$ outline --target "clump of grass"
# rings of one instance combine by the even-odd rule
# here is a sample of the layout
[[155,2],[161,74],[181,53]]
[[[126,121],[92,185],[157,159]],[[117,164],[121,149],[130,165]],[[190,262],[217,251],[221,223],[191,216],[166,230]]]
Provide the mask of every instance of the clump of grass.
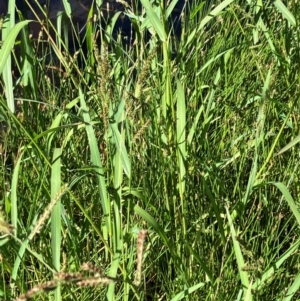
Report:
[[[298,3],[264,2],[259,6],[246,2],[214,1],[213,5],[205,5],[199,1],[187,2],[182,17],[183,30],[175,39],[172,35],[172,14],[178,7],[170,7],[175,1],[161,5],[156,1],[144,0],[124,8],[132,23],[134,44],[126,44],[113,29],[116,19],[108,19],[105,25],[101,21],[101,11],[95,10],[90,13],[85,40],[87,52],[83,51],[85,45],[77,32],[73,33],[79,47],[71,55],[64,47],[57,31],[48,42],[23,40],[20,55],[13,57],[20,75],[8,88],[9,76],[1,71],[0,122],[5,124],[0,162],[1,170],[0,183],[1,205],[3,209],[1,247],[1,267],[0,300],[16,300],[16,291],[29,291],[18,299],[24,300],[55,289],[54,301],[68,298],[92,300],[105,295],[108,300],[272,300],[299,299],[299,247],[298,230],[300,219],[297,200],[299,195],[298,124],[299,109],[298,62],[299,45],[296,27],[300,9]],[[8,111],[7,87],[20,102],[20,117]],[[63,193],[64,198],[54,216],[62,225],[58,228],[45,226],[51,212]],[[57,237],[55,269],[50,259],[54,257],[49,246],[49,238]],[[52,189],[61,187],[61,183],[71,183],[56,194]],[[62,253],[64,272],[60,272],[60,253]],[[144,227],[148,230],[138,231],[137,248],[134,232]],[[99,13],[95,22],[90,22],[92,16]],[[52,163],[53,152],[58,156]],[[41,284],[32,288],[32,282]]]
[[[90,263],[83,263],[81,267],[82,272],[69,273],[67,272],[62,272],[55,274],[54,279],[35,286],[27,292],[19,296],[15,301],[25,301],[33,298],[38,295],[42,293],[48,293],[54,290],[60,285],[74,285],[81,288],[88,287],[95,287],[101,285],[108,285],[116,282],[119,279],[114,279],[103,274],[102,270]],[[138,235],[137,244],[137,260],[136,277],[134,283],[137,286],[139,286],[141,282],[142,270],[142,264],[144,253],[144,247],[147,231],[145,230],[140,230]],[[33,230],[32,233],[37,231]]]

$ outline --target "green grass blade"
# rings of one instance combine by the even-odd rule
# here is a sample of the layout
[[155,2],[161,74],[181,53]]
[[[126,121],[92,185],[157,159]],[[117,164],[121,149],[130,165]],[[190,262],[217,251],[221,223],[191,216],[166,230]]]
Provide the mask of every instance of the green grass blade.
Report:
[[291,148],[293,147],[300,142],[300,135],[299,135],[295,138],[289,143],[279,151],[276,155],[277,156],[285,152]]
[[131,166],[127,150],[126,151],[125,141],[125,137],[122,133],[121,135],[118,128],[120,124],[124,122],[125,116],[123,113],[125,102],[123,98],[118,107],[118,109],[116,113],[112,119],[114,119],[114,122],[110,123],[110,127],[113,133],[113,139],[115,143],[119,153],[122,163],[123,169],[128,178],[131,178]]
[[[22,161],[23,155],[24,153],[22,152],[16,163],[13,173],[13,175],[11,187],[11,222],[13,227],[13,233],[16,238],[18,234],[18,210],[19,212],[18,205],[17,191],[19,176],[20,178],[20,165]],[[28,241],[26,241],[21,247],[18,253],[18,256],[15,261],[14,266],[12,273],[12,280],[16,280],[18,275],[19,267],[25,251],[25,249],[28,243]],[[12,285],[12,289],[14,289],[14,285]]]
[[183,200],[183,195],[185,191],[185,182],[186,170],[185,166],[187,157],[186,142],[186,102],[183,87],[179,80],[177,80],[177,133],[176,131],[177,138],[178,150],[179,175],[179,187],[181,199]]
[[141,0],[141,2],[145,9],[147,14],[147,19],[148,17],[150,21],[155,30],[159,37],[162,42],[164,42],[167,40],[167,36],[165,31],[163,23],[160,21],[157,15],[153,9],[150,2],[147,0]]
[[172,13],[175,8],[177,3],[178,3],[179,0],[172,0],[170,4],[167,6],[166,13],[166,20],[170,17]]
[[288,122],[290,116],[290,112],[285,118],[283,123],[271,147],[267,157],[264,162],[263,166],[261,167],[259,171],[256,175],[256,180],[258,180],[263,171],[266,167],[266,166],[271,159],[273,155],[275,148],[278,143],[279,139],[282,135],[282,133],[285,127],[287,122]]
[[[22,78],[22,84],[26,87],[30,85],[31,90],[33,94],[34,99],[38,99],[38,90],[36,74],[37,73],[36,66],[32,63],[32,59],[34,56],[34,47],[30,40],[30,36],[28,26],[25,26],[21,31],[21,56],[23,61],[22,72],[21,70]],[[24,22],[24,16],[23,18],[22,12],[18,11],[19,19]]]
[[277,183],[273,182],[269,183],[272,184],[276,186],[281,192],[286,200],[289,206],[297,221],[300,227],[300,214],[297,208],[297,206],[286,186],[282,183],[278,182]]
[[183,299],[188,298],[189,295],[196,291],[205,286],[205,283],[199,283],[187,289],[182,292],[178,293],[176,296],[171,299],[171,301],[178,301]]
[[22,151],[16,163],[13,173],[12,181],[11,186],[11,222],[14,228],[13,232],[15,237],[17,237],[18,231],[17,233],[18,227],[18,199],[17,195],[18,182],[20,175],[20,165],[22,161],[23,156],[23,152]]
[[5,39],[3,44],[0,50],[0,73],[2,73],[5,65],[10,54],[11,50],[13,47],[16,39],[21,29],[25,26],[32,21],[26,20],[28,21],[23,21],[15,25],[9,33]]
[[134,207],[134,211],[139,215],[145,220],[149,223],[149,224],[155,231],[158,234],[165,244],[169,249],[171,253],[175,254],[174,252],[176,249],[174,245],[172,243],[167,237],[163,229],[162,228],[155,220],[150,214],[137,205]]
[[[14,96],[13,89],[12,68],[12,62],[11,55],[10,52],[6,60],[6,63],[3,69],[2,74],[6,99],[7,104],[10,110],[14,113],[15,111]],[[8,37],[9,34],[13,28],[15,24],[15,0],[12,0],[8,1],[8,11],[9,19],[6,19],[6,21],[3,25],[2,34],[2,39],[5,43],[5,41]]]
[[[61,203],[59,199],[55,205],[51,213],[51,238],[52,256],[52,260],[53,266],[57,272],[61,272],[60,271],[61,239]],[[53,156],[53,162],[51,176],[51,201],[55,200],[59,194],[60,189],[61,185],[61,160],[60,158],[61,154],[61,148],[55,148]],[[59,284],[55,291],[55,301],[61,301],[61,288]]]
[[196,130],[198,126],[198,123],[200,119],[201,113],[202,115],[204,111],[204,107],[203,104],[202,104],[195,117],[193,115],[194,120],[192,125],[189,131],[189,133],[187,139],[187,144],[190,146],[193,140]]
[[269,279],[274,276],[276,272],[285,261],[293,254],[298,250],[300,243],[300,239],[298,239],[277,261],[273,264],[271,268],[270,268],[264,273],[263,274],[260,279],[256,280],[252,286],[253,290],[259,290],[263,288],[264,287],[263,284]]
[[281,14],[282,14],[284,18],[286,18],[289,23],[293,26],[296,26],[296,22],[295,18],[291,12],[288,9],[285,5],[281,0],[275,0],[273,3],[277,8]]
[[[60,124],[64,114],[63,112],[60,112],[54,119],[52,122],[51,126],[50,126],[49,130],[58,128]],[[47,136],[47,153],[50,154],[52,141],[55,135],[55,131],[51,131]]]
[[248,301],[252,300],[252,291],[251,293],[252,285],[252,279],[246,292],[246,294],[244,300],[244,301]]
[[221,57],[231,55],[231,54],[235,48],[236,47],[233,47],[221,52],[206,62],[197,73],[197,76],[200,76],[201,72],[202,73],[209,67],[214,63],[220,59]]
[[62,0],[63,2],[63,4],[65,11],[66,14],[70,19],[72,15],[72,10],[71,5],[69,0]]
[[200,254],[197,254],[194,250],[192,246],[187,242],[185,242],[185,244],[189,249],[191,253],[195,258],[198,263],[205,273],[210,282],[213,283],[214,281],[213,274],[208,267],[205,261],[201,258]]
[[[229,211],[227,207],[226,206],[226,211],[229,225],[232,239],[234,248],[235,255],[238,267],[238,269],[245,296],[248,296],[249,292],[248,293],[249,285],[249,279],[248,275],[246,271],[243,271],[245,264],[242,252],[239,243],[236,238],[237,235],[235,230],[231,216]],[[250,291],[250,297],[249,295],[248,300],[252,300],[252,295]]]
[[116,12],[112,18],[111,19],[109,23],[106,28],[105,32],[106,34],[106,38],[108,43],[112,41],[113,34],[115,25],[116,25],[117,21],[118,21],[121,14],[121,12]]
[[14,98],[13,87],[12,71],[11,64],[11,55],[9,55],[7,59],[6,64],[3,69],[2,76],[3,76],[3,80],[5,91],[6,101],[9,108],[14,114],[15,110]]
[[10,12],[10,19],[3,25],[2,34],[3,44],[0,50],[0,74],[2,74],[4,84],[4,88],[6,99],[7,104],[9,108],[13,113],[15,112],[13,80],[12,77],[12,65],[11,56],[10,52],[14,45],[16,39],[21,29],[29,23],[29,21],[25,21],[21,22],[14,26],[14,1],[9,1],[10,4],[13,4],[13,7],[9,6]]
[[[113,205],[114,212],[113,219],[114,223],[113,224],[114,257],[113,257],[111,266],[109,272],[109,276],[115,278],[118,270],[121,258],[121,252],[123,245],[123,229],[121,216],[122,214],[122,209],[121,205],[122,195],[123,169],[125,170],[123,166],[123,162],[128,165],[129,161],[125,147],[124,140],[125,136],[124,121],[120,127],[120,133],[118,129],[117,123],[125,118],[125,112],[124,107],[120,103],[118,113],[114,116],[116,116],[116,121],[114,124],[115,126],[113,130],[115,139],[117,145],[122,145],[122,147],[118,147],[113,159],[114,165],[114,175],[113,179],[115,194]],[[107,300],[111,301],[115,300],[115,283],[109,284],[108,290],[106,296]],[[127,161],[124,161],[124,153],[125,151]],[[115,135],[117,131],[118,135]]]
[[[300,284],[300,274],[297,275],[297,276],[290,287],[289,288],[286,294],[286,296],[284,299],[280,299],[284,301],[288,301],[292,300],[292,299],[297,292],[299,292]],[[279,299],[277,300],[279,301]]]
[[85,100],[85,98],[80,88],[79,90],[80,101],[82,112],[83,118],[86,125],[85,125],[88,138],[91,155],[91,161],[97,170],[98,177],[98,181],[99,185],[98,186],[101,202],[105,223],[102,227],[103,231],[103,235],[106,241],[108,240],[108,234],[111,233],[110,207],[110,203],[107,197],[107,192],[104,173],[97,141],[95,135],[92,124],[91,125],[91,120]]

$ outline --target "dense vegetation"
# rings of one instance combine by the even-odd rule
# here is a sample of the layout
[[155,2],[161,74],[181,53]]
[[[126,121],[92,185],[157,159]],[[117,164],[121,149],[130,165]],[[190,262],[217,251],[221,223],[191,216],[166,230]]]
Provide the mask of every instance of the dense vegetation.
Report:
[[[2,24],[2,41],[0,53],[1,93],[1,176],[0,261],[1,265],[0,300],[105,300],[146,300],[300,300],[299,175],[298,141],[300,108],[299,65],[299,29],[300,5],[298,1],[240,1],[226,0],[207,5],[200,1],[186,2],[181,18],[181,31],[175,35],[170,16],[176,2],[142,0],[142,11],[136,4],[124,7],[133,25],[132,39],[113,29],[117,16],[104,24],[99,10],[91,10],[84,34],[79,35],[76,26],[68,26],[68,15],[57,20],[58,31],[48,22],[44,23],[43,35],[36,39],[29,37],[26,20],[15,25],[12,17]],[[10,5],[10,17],[15,8]]]

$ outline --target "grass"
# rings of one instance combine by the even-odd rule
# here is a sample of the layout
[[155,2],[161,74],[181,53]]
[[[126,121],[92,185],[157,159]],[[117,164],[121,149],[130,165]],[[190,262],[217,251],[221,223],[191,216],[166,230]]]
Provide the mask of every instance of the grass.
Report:
[[[125,8],[134,28],[132,40],[113,30],[118,17],[102,22],[100,11],[90,11],[84,34],[78,34],[75,24],[67,25],[69,13],[58,18],[56,28],[48,19],[43,25],[43,36],[29,38],[27,19],[15,25],[13,17],[2,25],[2,41],[0,50],[1,96],[1,176],[0,257],[1,269],[0,300],[95,300],[100,298],[110,300],[298,300],[300,283],[299,264],[299,155],[298,151],[299,133],[299,35],[297,27],[299,16],[299,3],[294,0],[285,5],[281,0],[260,2],[224,0],[205,6],[201,1],[187,2],[181,18],[182,29],[180,35],[174,34],[171,19],[177,1],[159,5],[155,1],[141,0],[141,7],[135,3]],[[15,3],[11,0],[9,9],[12,16]]]

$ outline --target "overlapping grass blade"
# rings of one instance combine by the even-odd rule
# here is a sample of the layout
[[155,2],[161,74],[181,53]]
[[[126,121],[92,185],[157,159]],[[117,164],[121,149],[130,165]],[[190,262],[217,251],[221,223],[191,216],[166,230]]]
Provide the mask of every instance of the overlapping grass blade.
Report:
[[[21,31],[21,41],[20,45],[21,49],[21,56],[23,61],[21,73],[22,75],[22,83],[26,88],[29,84],[30,85],[34,98],[34,99],[38,99],[38,88],[36,74],[36,70],[32,60],[33,60],[34,56],[34,48],[30,40],[30,35],[29,31],[28,26],[24,26]],[[19,20],[24,21],[24,16],[23,18],[22,12],[18,11]]]
[[[299,291],[300,285],[300,274],[298,274],[292,284],[289,288],[286,294],[286,296],[283,300],[282,298],[283,301],[288,301],[292,300],[295,294]],[[277,299],[278,301],[281,299]]]

